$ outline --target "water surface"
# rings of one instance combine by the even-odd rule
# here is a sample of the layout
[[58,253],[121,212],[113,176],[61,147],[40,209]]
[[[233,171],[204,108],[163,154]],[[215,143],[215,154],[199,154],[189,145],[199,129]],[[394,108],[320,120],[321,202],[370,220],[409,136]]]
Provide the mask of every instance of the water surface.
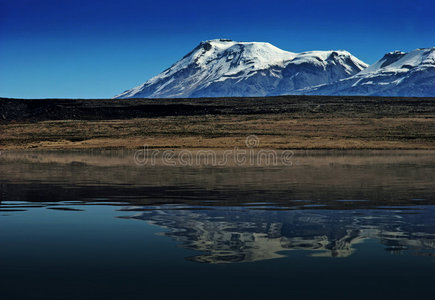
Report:
[[322,298],[389,299],[430,298],[435,291],[435,205],[434,192],[435,172],[434,153],[421,151],[323,152],[296,152],[292,166],[192,166],[136,165],[131,152],[123,151],[87,152],[1,153],[0,158],[0,253],[1,257],[0,286],[3,299],[174,299],[254,299],[275,298],[318,299]]

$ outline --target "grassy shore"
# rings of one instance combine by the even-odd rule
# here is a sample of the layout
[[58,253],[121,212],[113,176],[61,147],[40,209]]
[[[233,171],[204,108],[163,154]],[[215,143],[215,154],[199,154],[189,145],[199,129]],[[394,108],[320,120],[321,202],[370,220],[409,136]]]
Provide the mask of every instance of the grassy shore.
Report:
[[246,147],[245,140],[248,135],[256,135],[260,141],[259,148],[292,149],[435,149],[435,98],[331,97],[303,96],[286,96],[284,97],[253,98],[181,99],[79,100],[52,99],[41,100],[0,99],[0,149],[78,149],[101,148],[137,148],[145,145],[158,148],[221,148]]

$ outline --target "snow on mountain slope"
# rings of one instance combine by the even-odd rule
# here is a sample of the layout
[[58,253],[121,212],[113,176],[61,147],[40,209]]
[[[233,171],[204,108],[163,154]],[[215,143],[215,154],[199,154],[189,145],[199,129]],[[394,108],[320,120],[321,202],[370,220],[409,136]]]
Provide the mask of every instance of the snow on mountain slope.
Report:
[[354,75],[332,84],[312,88],[300,93],[322,95],[365,95],[388,96],[430,97],[435,97],[435,47],[417,49],[408,53],[398,51],[387,53],[384,57],[374,64]]
[[151,98],[189,97],[255,96],[290,94],[297,90],[322,84],[328,84],[355,74],[368,66],[346,51],[314,51],[299,53],[295,53],[284,51],[268,43],[252,42],[240,42],[220,39],[202,42],[182,59],[166,70],[139,86],[124,92],[114,98],[146,97]]

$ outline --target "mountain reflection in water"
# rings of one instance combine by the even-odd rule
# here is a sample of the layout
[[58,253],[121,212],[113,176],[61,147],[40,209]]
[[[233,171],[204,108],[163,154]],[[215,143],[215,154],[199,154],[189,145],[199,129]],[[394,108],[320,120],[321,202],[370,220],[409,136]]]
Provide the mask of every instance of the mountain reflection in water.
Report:
[[287,250],[302,250],[313,251],[312,256],[339,257],[349,257],[355,250],[355,245],[369,239],[374,239],[384,245],[386,250],[392,253],[410,252],[416,255],[435,256],[435,207],[431,206],[423,209],[419,207],[409,207],[405,210],[401,209],[360,210],[337,211],[327,210],[254,210],[243,208],[234,208],[206,210],[200,209],[157,207],[126,218],[143,220],[170,230],[162,234],[182,243],[184,247],[205,253],[188,258],[188,260],[205,263],[221,263],[248,262],[278,258],[288,255]]
[[304,299],[432,299],[435,292],[433,277],[435,273],[435,151],[337,151],[325,152],[295,151],[293,166],[267,167],[210,166],[172,167],[161,164],[141,166],[134,163],[134,152],[123,151],[5,152],[0,155],[0,283],[2,299],[269,299],[281,298]]

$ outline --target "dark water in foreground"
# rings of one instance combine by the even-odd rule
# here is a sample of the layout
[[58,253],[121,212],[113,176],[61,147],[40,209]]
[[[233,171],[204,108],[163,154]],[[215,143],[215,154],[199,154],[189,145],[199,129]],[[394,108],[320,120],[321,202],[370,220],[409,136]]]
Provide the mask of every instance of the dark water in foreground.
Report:
[[42,153],[34,154],[1,153],[0,161],[0,299],[271,299],[278,298],[301,299],[431,299],[435,292],[435,152],[402,152],[296,153],[293,166],[218,167],[206,166],[185,167],[153,166],[139,166],[134,163],[131,153],[106,152],[102,153]]

